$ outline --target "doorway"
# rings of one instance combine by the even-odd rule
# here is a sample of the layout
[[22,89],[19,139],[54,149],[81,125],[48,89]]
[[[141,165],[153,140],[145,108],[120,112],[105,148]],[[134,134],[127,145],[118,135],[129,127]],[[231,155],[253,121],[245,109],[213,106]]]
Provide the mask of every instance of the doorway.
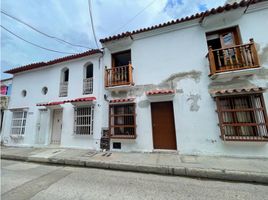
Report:
[[56,109],[58,110],[54,110],[53,117],[53,119],[52,134],[51,139],[51,144],[60,144],[61,140],[62,124],[62,109]]
[[47,109],[40,109],[39,112],[39,119],[37,125],[37,131],[36,140],[36,144],[45,144],[46,140],[47,126],[48,117],[48,113]]
[[162,149],[173,150],[177,150],[176,139],[175,126],[174,119],[173,104],[170,100],[170,102],[161,102],[151,103],[152,124],[153,134],[153,145],[154,149]]

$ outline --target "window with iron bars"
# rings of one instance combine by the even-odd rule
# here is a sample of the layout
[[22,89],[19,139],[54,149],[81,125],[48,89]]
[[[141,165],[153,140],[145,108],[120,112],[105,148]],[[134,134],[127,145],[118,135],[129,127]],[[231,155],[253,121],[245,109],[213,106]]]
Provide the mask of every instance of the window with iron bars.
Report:
[[75,107],[74,110],[74,134],[77,135],[92,135],[93,133],[93,124],[94,110],[94,106],[90,106],[86,107]]
[[267,115],[264,102],[263,95],[261,94],[248,94],[250,95],[228,96],[224,96],[216,97],[217,107],[221,131],[221,138],[225,140],[238,140],[245,141],[243,140],[256,141],[268,141],[268,124]]
[[13,111],[12,120],[11,135],[24,135],[25,131],[26,121],[27,115],[27,111],[21,110],[15,110],[17,111]]
[[109,113],[110,119],[110,128],[109,133],[110,131],[110,136],[114,138],[135,138],[136,136],[136,121],[135,116],[136,118],[135,108],[135,104],[131,103],[133,104],[118,104],[110,105]]

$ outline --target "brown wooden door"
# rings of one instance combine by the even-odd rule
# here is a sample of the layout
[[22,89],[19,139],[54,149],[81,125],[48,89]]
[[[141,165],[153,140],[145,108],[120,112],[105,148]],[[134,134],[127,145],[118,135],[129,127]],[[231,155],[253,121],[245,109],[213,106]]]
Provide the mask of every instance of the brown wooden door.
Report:
[[159,102],[155,103],[151,103],[152,124],[153,132],[153,141],[154,149],[166,149],[175,150],[177,149],[176,142],[176,138],[174,122],[173,103],[171,102]]

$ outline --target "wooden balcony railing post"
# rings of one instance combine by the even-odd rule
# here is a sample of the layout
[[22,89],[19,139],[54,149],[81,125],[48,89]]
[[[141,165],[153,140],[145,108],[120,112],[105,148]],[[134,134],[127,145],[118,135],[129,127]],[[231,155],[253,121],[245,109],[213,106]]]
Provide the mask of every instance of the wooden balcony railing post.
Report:
[[216,70],[215,58],[214,57],[213,50],[211,46],[209,46],[209,51],[208,55],[210,67],[210,70],[212,75],[215,74]]
[[108,73],[107,66],[105,66],[105,78],[104,76],[105,82],[105,87],[108,87],[108,80],[109,76]]
[[132,72],[133,70],[132,65],[130,62],[128,66],[129,74],[129,82],[132,86],[133,82]]
[[260,66],[259,56],[258,55],[255,43],[252,37],[250,40],[250,42],[251,46],[250,46],[252,54],[254,55],[252,55],[253,57],[253,64],[256,68],[256,66]]

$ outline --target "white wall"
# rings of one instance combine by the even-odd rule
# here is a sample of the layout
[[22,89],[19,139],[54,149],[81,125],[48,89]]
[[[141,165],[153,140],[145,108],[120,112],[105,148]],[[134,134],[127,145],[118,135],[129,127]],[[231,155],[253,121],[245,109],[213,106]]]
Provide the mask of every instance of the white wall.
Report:
[[[215,24],[209,28],[203,27],[198,24],[183,28],[183,24],[174,25],[178,30],[160,34],[160,30],[154,30],[152,36],[146,33],[135,36],[132,44],[116,50],[121,51],[127,49],[131,49],[132,64],[134,68],[133,74],[135,85],[126,92],[116,93],[107,91],[109,98],[116,98],[135,97],[137,106],[137,138],[134,140],[111,140],[114,141],[121,141],[123,151],[153,151],[152,135],[150,103],[144,92],[156,88],[171,88],[177,91],[173,100],[174,109],[177,144],[178,151],[183,154],[231,155],[230,156],[268,157],[268,144],[264,142],[224,142],[219,138],[220,134],[220,130],[218,126],[218,119],[215,102],[209,93],[209,88],[225,88],[246,87],[244,83],[258,87],[267,87],[268,67],[268,60],[261,59],[262,67],[262,71],[251,77],[243,77],[237,80],[212,81],[208,76],[209,72],[209,65],[206,56],[208,50],[205,33],[214,30],[239,25],[243,42],[247,43],[250,38],[254,38],[258,49],[258,53],[262,54],[263,50],[268,47],[267,26],[268,9],[264,9],[246,14],[228,24]],[[111,53],[108,44],[104,56],[104,66],[111,66]],[[171,77],[173,74],[176,78],[172,85],[164,80]],[[267,109],[268,101],[267,91],[264,95]],[[106,119],[106,127],[108,123]],[[116,40],[113,45],[114,48]]]
[[[63,111],[63,123],[61,139],[61,147],[87,148],[98,149],[99,147],[99,142],[101,131],[101,113],[103,93],[99,86],[102,84],[102,74],[103,72],[101,64],[99,61],[100,54],[82,58],[67,62],[61,63],[45,68],[25,72],[14,75],[12,92],[9,105],[9,109],[28,107],[28,114],[24,138],[18,142],[14,142],[9,136],[11,128],[12,111],[7,111],[5,118],[5,124],[3,132],[3,137],[9,140],[8,145],[17,145],[30,146],[35,145],[36,134],[37,130],[37,124],[39,116],[39,109],[46,107],[40,106],[36,106],[37,103],[61,101],[90,96],[93,96],[97,98],[94,115],[94,127],[93,136],[81,136],[73,135],[74,117],[74,111],[72,103],[66,103],[62,105]],[[83,95],[83,67],[89,62],[93,63],[93,77],[93,94]],[[68,97],[59,97],[59,90],[61,71],[65,67],[69,68],[69,74]],[[48,126],[46,136],[46,145],[50,144],[50,142],[52,127],[53,109],[48,109]],[[41,91],[44,86],[48,87],[48,92],[45,96]],[[27,96],[23,98],[21,94],[22,90],[27,90]]]

